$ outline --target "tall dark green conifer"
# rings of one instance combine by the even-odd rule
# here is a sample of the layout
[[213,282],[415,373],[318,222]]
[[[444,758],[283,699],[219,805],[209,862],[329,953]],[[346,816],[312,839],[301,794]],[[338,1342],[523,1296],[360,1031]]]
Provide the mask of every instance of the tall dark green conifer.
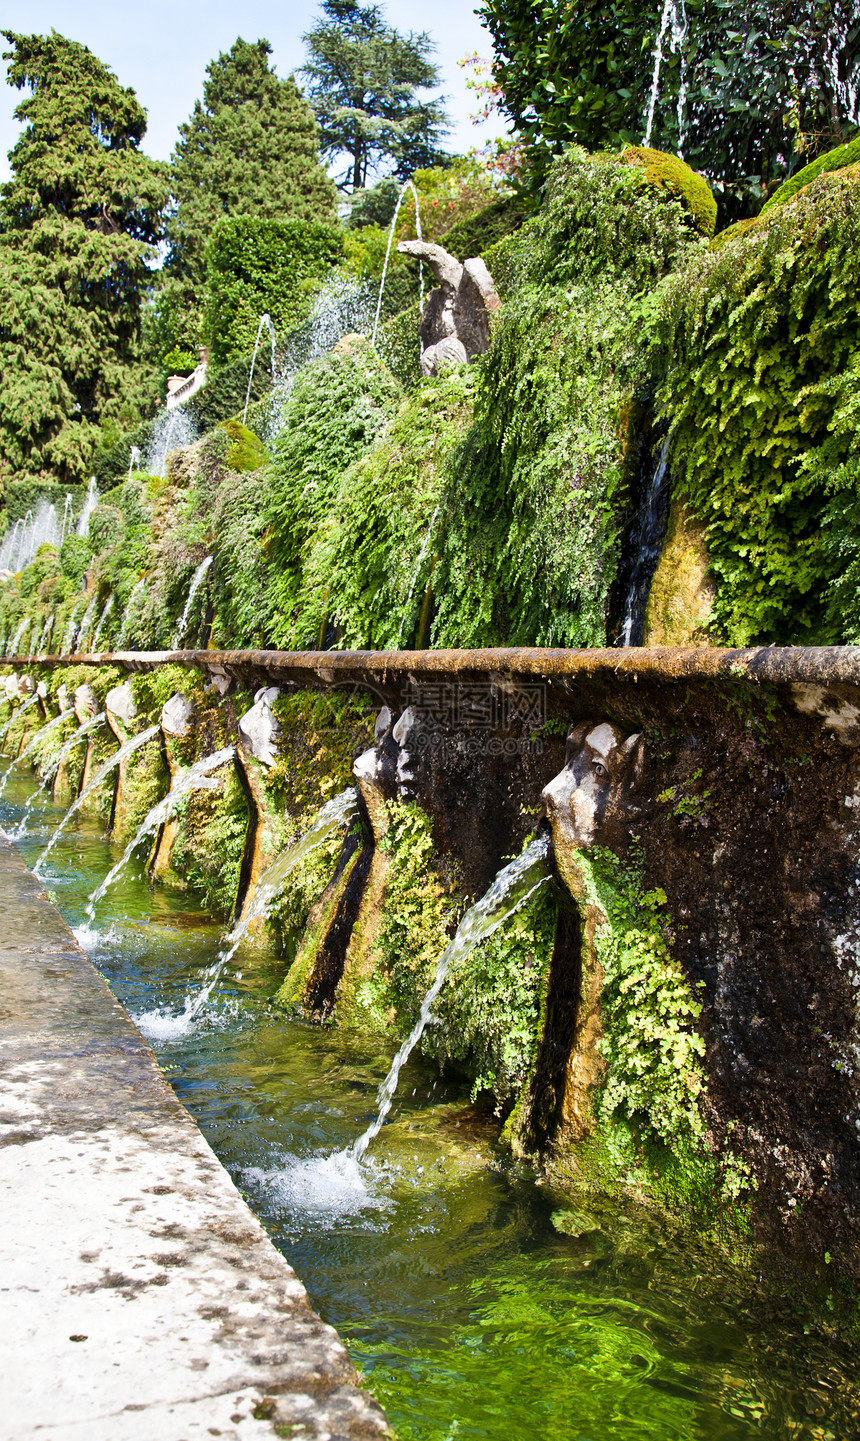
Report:
[[27,125],[10,154],[13,178],[0,188],[0,481],[19,474],[71,483],[85,478],[100,422],[128,420],[136,415],[141,293],[148,280],[152,244],[159,239],[160,210],[166,197],[166,168],[139,152],[147,118],[132,90],[121,87],[112,73],[88,49],[59,35],[31,36],[2,32],[13,48],[3,56],[9,61],[9,83],[32,92],[14,112]]
[[270,45],[264,38],[250,44],[239,37],[229,51],[209,64],[201,102],[197,101],[189,121],[182,125],[172,161],[172,188],[175,209],[167,227],[170,247],[165,269],[168,278],[161,304],[164,340],[193,347],[203,301],[206,245],[218,221],[225,217],[252,216],[305,223],[336,220],[336,189],[320,164],[316,121],[293,78],[280,79],[269,65]]

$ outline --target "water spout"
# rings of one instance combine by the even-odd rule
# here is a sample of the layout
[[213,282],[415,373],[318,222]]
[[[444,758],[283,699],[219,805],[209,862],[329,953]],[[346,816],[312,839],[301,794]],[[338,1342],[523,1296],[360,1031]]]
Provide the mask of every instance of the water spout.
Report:
[[21,716],[35,704],[39,698],[38,693],[34,693],[27,701],[16,710],[12,714],[7,720],[0,731],[0,745],[14,720]]
[[10,645],[9,654],[16,657],[19,653],[18,649],[20,642],[31,622],[29,617],[24,617],[17,628]]
[[[415,199],[416,209],[416,230],[418,240],[423,239],[420,221],[419,200],[418,193],[412,180],[406,180],[401,188],[390,229],[378,297],[371,340],[375,349],[377,342],[377,334],[379,325],[386,275],[399,212],[402,202],[407,190],[411,189]],[[423,294],[423,264],[419,259],[419,304]]]
[[74,715],[74,708],[68,708],[38,730],[36,734],[27,744],[19,756],[14,759],[0,778],[0,796],[2,796],[8,779],[13,769],[31,753],[41,738]]
[[463,960],[513,913],[518,910],[549,877],[548,863],[550,844],[548,837],[541,836],[530,844],[522,854],[499,872],[483,898],[468,910],[458,926],[457,932],[439,957],[433,982],[422,1003],[418,1019],[397,1053],[387,1076],[378,1093],[378,1112],[372,1123],[354,1144],[349,1155],[359,1162],[383,1125],[391,1107],[400,1072],[431,1019],[431,1009],[454,963]]
[[88,486],[83,508],[79,519],[76,532],[79,537],[87,537],[89,533],[90,518],[98,503],[99,497],[95,477],[91,476]]
[[97,789],[109,773],[132,753],[146,744],[160,733],[160,725],[154,725],[147,730],[133,737],[122,746],[99,770],[68,809],[33,868],[34,874],[39,875],[41,867],[53,849],[60,835],[69,821],[92,792]]
[[78,742],[105,722],[107,716],[103,712],[85,720],[62,746],[55,759],[48,764],[41,776],[39,784],[26,801],[19,825],[11,836],[16,841],[22,839],[26,832],[29,815],[35,802],[57,773]]
[[185,605],[172,642],[172,648],[177,651],[185,634],[193,601],[213,561],[213,556],[207,556],[196,569],[193,575]]
[[672,53],[681,54],[681,80],[678,103],[679,141],[679,155],[682,150],[684,139],[686,96],[686,57],[684,51],[688,30],[688,22],[683,0],[664,0],[660,28],[654,52],[654,64],[643,145],[650,148],[652,132],[660,86],[660,78],[666,38],[669,33]]
[[276,336],[273,323],[268,313],[263,313],[259,321],[250,370],[243,414],[243,425],[246,424],[254,371],[258,348],[264,326],[269,328],[271,345],[271,372],[273,389],[276,383]]
[[114,604],[114,597],[112,592],[108,598],[98,623],[90,649],[92,653],[97,653],[98,647],[98,642],[101,632]]
[[196,995],[186,997],[183,1011],[178,1017],[162,1012],[151,1012],[135,1018],[142,1032],[152,1038],[162,1038],[184,1034],[195,1020],[210,997],[225,967],[229,963],[253,922],[267,917],[288,876],[309,853],[319,847],[337,830],[347,828],[358,814],[359,805],[357,789],[350,787],[323,806],[308,829],[296,842],[280,855],[260,879],[251,904],[245,916],[225,937],[216,959],[203,978],[203,983]]

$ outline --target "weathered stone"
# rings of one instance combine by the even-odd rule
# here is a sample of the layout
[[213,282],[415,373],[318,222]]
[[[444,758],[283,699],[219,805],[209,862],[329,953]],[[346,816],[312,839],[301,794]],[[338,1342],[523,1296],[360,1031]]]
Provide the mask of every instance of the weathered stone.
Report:
[[86,720],[91,719],[97,715],[99,711],[98,699],[92,687],[86,683],[77,687],[74,693],[74,709],[79,724],[83,724]]
[[238,728],[242,746],[256,759],[266,766],[272,766],[278,758],[277,742],[280,734],[280,729],[271,707],[280,694],[279,687],[265,687],[257,691],[254,698],[254,705],[238,721]]
[[463,265],[439,245],[419,240],[401,241],[397,250],[426,262],[439,283],[429,294],[420,325],[422,350],[421,367],[423,375],[435,374],[446,367],[464,365],[488,349],[490,338],[490,319],[501,303],[486,265],[478,258],[469,259]]
[[105,701],[105,708],[109,719],[114,718],[127,730],[137,715],[137,709],[133,697],[130,683],[126,682],[108,691]]
[[162,729],[167,735],[179,737],[189,734],[194,726],[195,710],[192,700],[180,692],[169,698],[162,708],[160,720]]

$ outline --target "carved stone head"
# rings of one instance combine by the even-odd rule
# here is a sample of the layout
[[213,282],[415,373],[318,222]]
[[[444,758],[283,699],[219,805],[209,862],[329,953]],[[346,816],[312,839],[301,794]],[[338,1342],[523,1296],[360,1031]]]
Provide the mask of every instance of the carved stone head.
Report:
[[542,791],[544,811],[551,825],[555,850],[560,862],[565,852],[582,847],[616,843],[628,835],[630,822],[641,812],[636,800],[643,776],[645,757],[645,741],[640,733],[625,738],[620,730],[610,723],[580,723],[568,733],[564,768]]

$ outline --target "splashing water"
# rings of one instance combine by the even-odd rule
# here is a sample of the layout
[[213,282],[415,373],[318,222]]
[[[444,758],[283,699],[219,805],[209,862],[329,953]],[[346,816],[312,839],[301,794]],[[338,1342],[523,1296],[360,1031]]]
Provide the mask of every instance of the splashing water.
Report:
[[213,556],[207,556],[196,569],[193,575],[185,605],[172,641],[172,646],[174,650],[178,649],[186,630],[193,601],[213,561]]
[[549,877],[548,863],[550,840],[544,835],[533,841],[520,856],[499,872],[484,897],[466,912],[453,938],[438,959],[434,980],[422,1003],[418,1019],[395,1057],[388,1074],[379,1091],[377,1116],[347,1154],[360,1161],[371,1143],[381,1129],[390,1110],[401,1070],[431,1019],[431,1008],[440,992],[452,965],[463,960],[513,913],[518,910]]
[[243,426],[247,421],[247,415],[258,348],[264,327],[268,328],[270,334],[271,350],[271,371],[273,388],[276,382],[276,338],[275,329],[270,316],[264,312],[260,318],[253,352],[243,413]]
[[60,835],[68,822],[92,792],[96,790],[110,772],[130,755],[160,733],[160,725],[155,725],[133,737],[122,746],[99,770],[68,809],[33,868],[34,874],[39,875],[41,867],[53,849]]
[[74,715],[74,709],[70,708],[60,713],[60,714],[38,730],[35,736],[29,741],[20,755],[13,760],[0,779],[0,796],[2,796],[8,779],[13,769],[31,753],[41,738],[49,733],[59,725]]
[[1,743],[13,721],[20,717],[33,705],[37,702],[39,698],[37,693],[35,693],[15,711],[14,709],[12,714],[7,720],[0,731],[0,743]]
[[171,1039],[186,1034],[211,995],[224,969],[235,953],[253,921],[265,919],[278,896],[287,877],[309,853],[324,843],[334,831],[347,828],[359,812],[358,791],[352,786],[335,797],[323,806],[308,829],[297,841],[277,858],[261,878],[245,917],[228,933],[214,963],[203,976],[203,985],[195,996],[186,996],[183,1012],[176,1016],[159,1010],[134,1017],[140,1029],[151,1040]]
[[16,841],[22,839],[26,834],[29,817],[32,807],[54,777],[79,741],[105,722],[107,716],[103,712],[84,721],[62,746],[55,759],[49,763],[43,772],[38,786],[27,799],[19,824],[11,838]]
[[97,653],[98,641],[106,621],[113,607],[114,601],[113,593],[111,593],[108,598],[96,628],[91,647],[90,646],[91,653]]
[[38,641],[36,649],[36,653],[38,657],[43,658],[47,653],[47,644],[55,622],[55,614],[53,611],[46,621]]
[[8,654],[14,656],[18,656],[18,648],[24,634],[31,623],[29,617],[24,617],[15,632],[11,642]]
[[679,141],[679,154],[684,140],[686,97],[686,59],[683,47],[687,39],[688,23],[683,0],[664,0],[661,24],[654,52],[654,64],[643,146],[650,147],[653,126],[660,87],[660,78],[664,53],[664,46],[668,33],[672,52],[681,55],[681,80],[678,103]]
[[149,474],[164,478],[170,453],[174,450],[191,444],[197,439],[198,427],[194,416],[186,405],[180,405],[168,410],[164,410],[156,423],[147,452],[147,470]]
[[125,640],[132,613],[133,605],[136,598],[145,588],[145,578],[141,578],[135,585],[130,594],[124,611],[116,644],[119,649]]
[[336,270],[320,287],[316,294],[311,314],[307,321],[286,336],[281,345],[276,384],[268,397],[267,435],[270,439],[275,437],[283,427],[286,407],[298,372],[313,361],[330,353],[337,343],[348,334],[368,335],[372,326],[374,297],[367,283]]
[[85,603],[85,599],[74,606],[70,615],[63,641],[63,654],[70,654],[75,641],[75,637],[77,632],[77,620],[80,613],[81,607]]
[[89,533],[89,527],[91,515],[98,504],[99,496],[95,478],[93,475],[89,483],[83,508],[78,522],[76,534],[80,537],[87,537]]
[[71,494],[67,493],[65,497],[65,501],[60,540],[61,547],[66,539],[67,534],[71,534],[74,526],[73,503]]
[[[416,205],[416,230],[418,239],[423,240],[421,229],[418,193],[412,181],[408,179],[402,186],[391,224],[379,290],[371,340],[375,349],[377,344],[377,335],[380,319],[384,288],[391,249],[394,237],[399,211],[406,192],[411,189]],[[423,264],[419,259],[419,302],[423,294]]]
[[90,894],[85,910],[89,930],[94,926],[96,906],[125,869],[138,845],[168,820],[181,799],[195,789],[208,789],[215,783],[208,779],[210,772],[232,760],[235,755],[235,747],[231,745],[201,759],[180,775],[165,797],[150,810],[135,835],[126,847],[119,861],[114,865],[100,885]]
[[402,618],[395,643],[395,650],[399,650],[404,627],[408,619],[412,597],[417,583],[422,565],[435,530],[435,526],[441,507],[441,502],[437,506],[432,516],[423,542],[420,550],[405,604]]
[[130,448],[128,474],[127,478],[130,482],[133,469],[139,469],[142,456],[139,448],[133,445]]
[[93,619],[97,603],[97,596],[94,595],[84,613],[76,638],[73,642],[74,653],[83,655],[86,638],[92,627]]

